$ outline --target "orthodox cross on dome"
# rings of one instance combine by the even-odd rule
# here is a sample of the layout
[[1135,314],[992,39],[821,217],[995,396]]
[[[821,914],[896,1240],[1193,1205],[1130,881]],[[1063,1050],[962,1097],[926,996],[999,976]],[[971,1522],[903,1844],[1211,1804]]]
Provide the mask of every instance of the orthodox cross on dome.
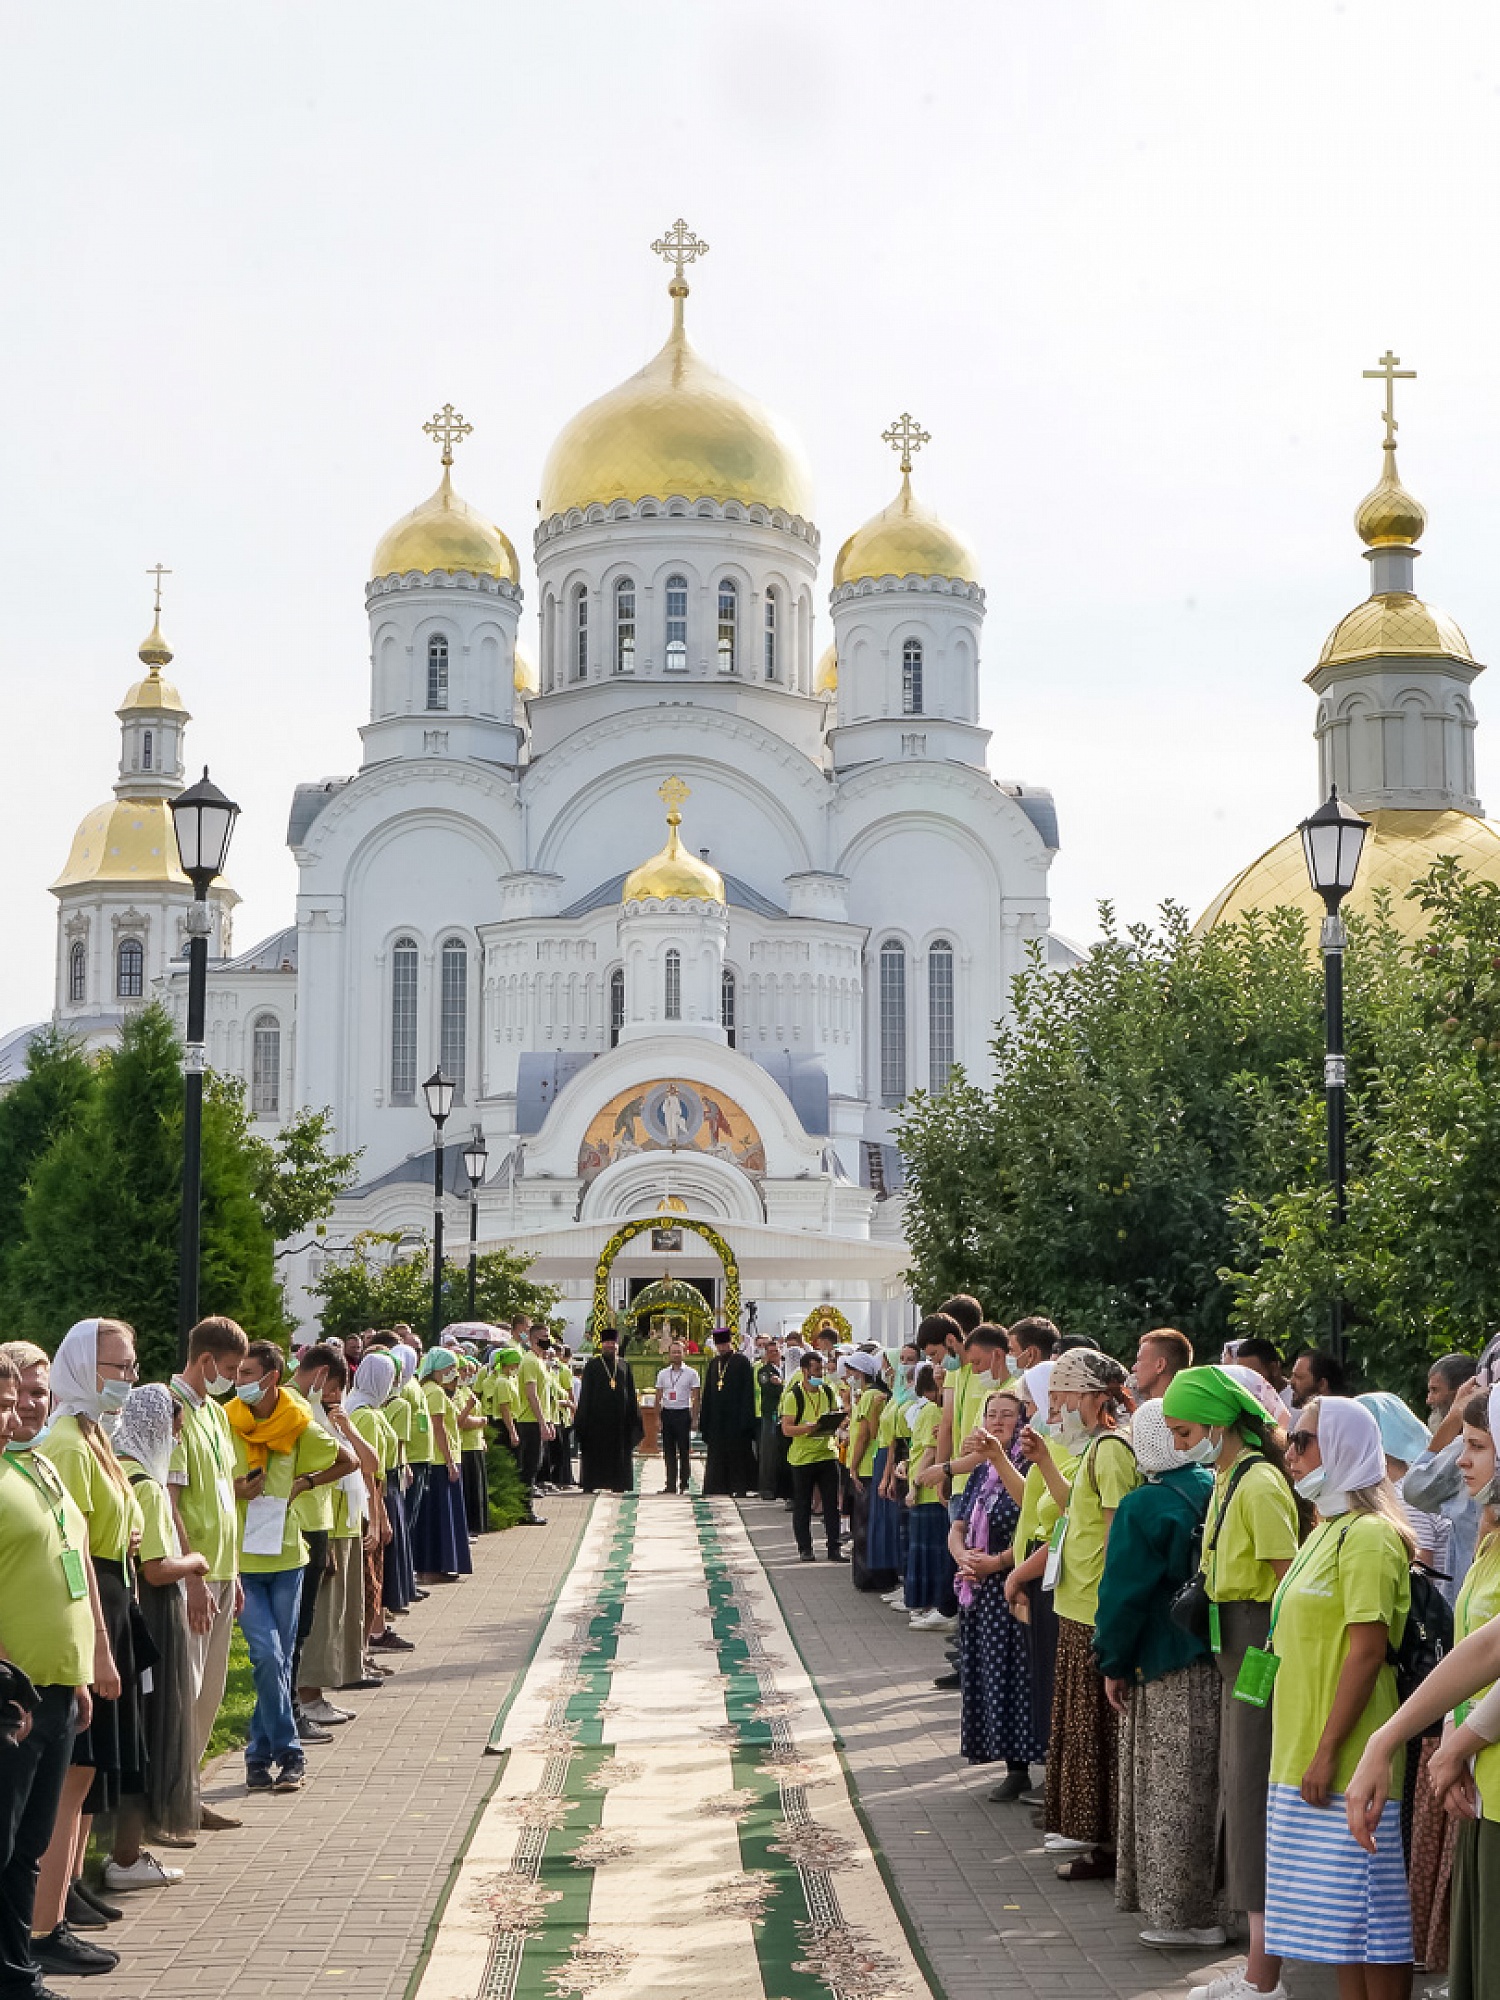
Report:
[[658,794],[668,806],[668,823],[675,826],[681,823],[681,805],[691,794],[689,786],[676,775],[668,777],[661,786]]
[[155,580],[154,612],[159,623],[161,608],[162,578],[173,573],[170,569],[159,563],[146,571],[147,574],[152,575]]
[[909,474],[912,468],[912,455],[932,438],[908,412],[903,412],[882,435],[882,440],[900,454],[900,463],[902,474]]
[[1416,379],[1416,370],[1401,369],[1398,357],[1388,348],[1376,369],[1362,371],[1364,379],[1384,379],[1386,386],[1384,417],[1386,428],[1385,449],[1395,450],[1395,434],[1399,426],[1394,413],[1394,382],[1398,379],[1409,380]]
[[684,277],[685,267],[709,252],[710,246],[690,230],[683,219],[679,217],[668,232],[651,244],[652,252],[673,265],[673,280],[670,289],[675,297],[679,288],[684,295],[687,289]]
[[451,403],[447,403],[421,428],[442,446],[442,463],[445,467],[453,464],[453,445],[471,433],[473,426],[465,421],[461,413],[457,413]]

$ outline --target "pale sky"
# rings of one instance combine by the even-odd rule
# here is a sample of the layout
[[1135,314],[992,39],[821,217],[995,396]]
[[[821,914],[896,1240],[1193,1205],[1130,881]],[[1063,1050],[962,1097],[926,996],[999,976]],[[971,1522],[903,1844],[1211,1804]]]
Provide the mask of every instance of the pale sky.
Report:
[[[647,247],[680,213],[713,247],[694,274],[689,327],[705,356],[797,428],[813,464],[826,577],[840,540],[893,495],[896,469],[878,434],[905,407],[932,432],[916,485],[980,550],[988,596],[983,682],[993,770],[1055,791],[1063,841],[1052,875],[1055,927],[1087,939],[1101,897],[1136,918],[1170,895],[1194,908],[1318,802],[1308,672],[1329,629],[1370,587],[1349,517],[1380,471],[1380,386],[1360,378],[1389,345],[1420,375],[1401,397],[1401,475],[1431,514],[1417,587],[1460,620],[1481,660],[1500,648],[1494,221],[1500,178],[1500,26],[1493,6],[1287,3],[897,4],[897,0],[579,0],[537,9],[499,0],[20,6],[6,8],[0,122],[7,213],[0,229],[0,538],[9,585],[0,1032],[51,1007],[55,903],[47,893],[82,815],[110,793],[121,700],[150,620],[149,564],[171,567],[164,623],[192,722],[187,749],[245,808],[231,862],[240,950],[293,917],[296,873],[283,839],[293,784],[356,769],[369,688],[363,587],[378,536],[436,483],[422,420],[449,399],[473,422],[456,481],[518,544],[535,651],[530,543],[541,462],[561,425],[657,349],[669,324],[664,271]],[[1500,800],[1500,714],[1479,682],[1479,790]]]

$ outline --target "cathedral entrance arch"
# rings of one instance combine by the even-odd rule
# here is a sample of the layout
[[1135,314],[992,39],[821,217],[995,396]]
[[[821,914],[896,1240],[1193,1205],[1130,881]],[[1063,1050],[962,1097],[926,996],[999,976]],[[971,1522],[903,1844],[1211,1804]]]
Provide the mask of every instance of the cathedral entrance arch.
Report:
[[645,1233],[666,1226],[692,1231],[705,1240],[721,1261],[725,1278],[725,1322],[738,1337],[741,1306],[739,1265],[731,1247],[724,1237],[708,1223],[684,1214],[666,1213],[632,1219],[615,1232],[602,1247],[595,1267],[593,1303],[589,1328],[596,1341],[602,1328],[613,1323],[609,1300],[609,1278],[615,1260],[622,1248]]

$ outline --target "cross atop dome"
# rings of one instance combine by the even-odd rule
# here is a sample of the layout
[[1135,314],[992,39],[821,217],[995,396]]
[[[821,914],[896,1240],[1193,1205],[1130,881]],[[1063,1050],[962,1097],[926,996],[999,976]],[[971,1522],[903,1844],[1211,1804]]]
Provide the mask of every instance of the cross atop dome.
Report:
[[651,244],[652,251],[673,266],[673,277],[668,293],[675,298],[688,296],[688,288],[684,276],[685,267],[709,252],[710,245],[689,229],[684,219],[679,217],[668,232]]
[[173,572],[159,563],[145,572],[154,577],[154,619],[152,631],[138,649],[138,658],[149,668],[152,675],[159,678],[160,668],[171,663],[173,655],[161,632],[160,625],[162,602],[162,579]]
[[882,440],[900,454],[900,468],[904,475],[912,471],[912,455],[931,440],[931,434],[925,431],[909,412],[903,412],[882,435]]
[[1386,427],[1385,449],[1394,451],[1396,442],[1395,434],[1399,425],[1394,413],[1394,383],[1396,379],[1416,380],[1416,370],[1400,368],[1400,359],[1388,348],[1376,369],[1362,371],[1364,379],[1384,379],[1386,386],[1384,420]]
[[668,808],[668,822],[672,825],[681,824],[681,806],[691,794],[691,788],[679,777],[674,775],[668,777],[660,787],[658,793]]
[[473,428],[449,402],[422,426],[424,432],[440,443],[442,450],[441,462],[445,468],[453,464],[453,445],[471,433]]

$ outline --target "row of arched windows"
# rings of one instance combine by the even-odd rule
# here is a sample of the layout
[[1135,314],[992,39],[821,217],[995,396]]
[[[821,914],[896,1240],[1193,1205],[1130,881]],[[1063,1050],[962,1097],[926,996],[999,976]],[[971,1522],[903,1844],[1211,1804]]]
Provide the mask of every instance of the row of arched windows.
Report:
[[[613,625],[609,638],[612,671],[618,675],[635,672],[638,636],[637,585],[633,577],[622,576],[613,584]],[[664,663],[668,672],[685,672],[688,666],[689,581],[683,574],[673,574],[664,582]],[[716,658],[720,673],[739,673],[742,668],[740,585],[727,576],[718,582]],[[575,680],[587,679],[594,656],[590,628],[590,594],[588,586],[580,583],[573,591],[571,640],[572,674]],[[764,679],[775,680],[779,675],[780,601],[774,586],[764,593],[761,664]]]
[[[674,947],[665,954],[663,980],[663,1019],[681,1020],[682,989],[681,955]],[[622,968],[617,967],[611,972],[609,984],[609,1042],[611,1047],[617,1046],[625,1023],[625,976]],[[735,972],[726,968],[721,974],[720,997],[720,1023],[726,1033],[731,1048],[736,1045],[737,1023],[737,993]]]
[[[120,940],[116,946],[114,968],[115,997],[122,999],[138,999],[144,997],[145,956],[143,942],[136,938],[128,937]],[[70,1003],[83,1003],[88,997],[87,951],[82,940],[73,942],[68,956],[67,992]]]
[[[393,1103],[415,1103],[417,1093],[419,1008],[419,946],[409,935],[396,939],[391,952],[390,1092]],[[445,939],[439,953],[438,1022],[438,1064],[453,1083],[457,1102],[463,1100],[467,1078],[469,981],[467,944],[459,937]]]
[[[887,939],[880,948],[878,963],[880,1101],[887,1106],[899,1105],[908,1095],[908,954],[901,940]],[[955,1061],[954,950],[948,939],[937,939],[927,951],[928,1089],[934,1095],[946,1089]]]

